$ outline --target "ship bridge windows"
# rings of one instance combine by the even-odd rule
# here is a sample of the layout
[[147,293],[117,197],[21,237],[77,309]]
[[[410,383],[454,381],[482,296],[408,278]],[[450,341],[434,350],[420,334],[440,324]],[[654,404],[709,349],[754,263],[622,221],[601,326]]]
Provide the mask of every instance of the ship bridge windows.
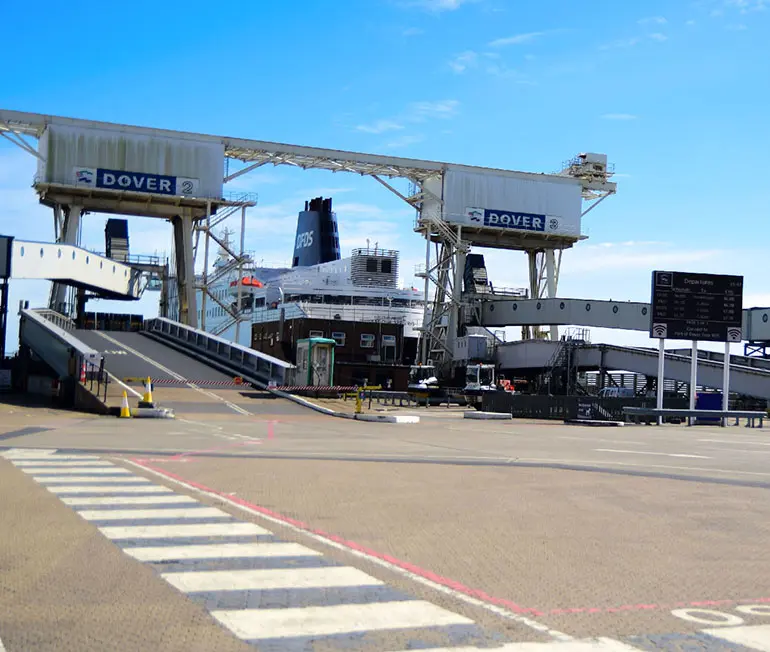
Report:
[[392,260],[388,259],[383,259],[381,262],[381,272],[387,274],[393,273],[392,272]]
[[377,262],[378,262],[376,258],[367,258],[366,263],[366,271],[370,273],[374,273],[378,272],[378,267]]

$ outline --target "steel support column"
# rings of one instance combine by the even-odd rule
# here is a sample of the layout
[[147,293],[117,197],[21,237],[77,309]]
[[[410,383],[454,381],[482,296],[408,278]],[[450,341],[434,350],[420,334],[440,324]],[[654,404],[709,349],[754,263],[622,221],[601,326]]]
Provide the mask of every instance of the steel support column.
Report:
[[176,273],[177,279],[179,307],[179,321],[194,328],[198,326],[195,288],[194,259],[192,251],[193,237],[193,221],[191,216],[178,216],[173,219]]
[[[82,206],[76,204],[72,204],[64,207],[64,221],[57,242],[64,244],[78,245],[81,221],[81,216],[83,211]],[[68,306],[67,297],[68,285],[61,283],[53,283],[49,303],[49,308],[66,315],[71,316],[74,306]],[[55,207],[54,212],[54,217],[55,221],[59,219],[58,212]]]

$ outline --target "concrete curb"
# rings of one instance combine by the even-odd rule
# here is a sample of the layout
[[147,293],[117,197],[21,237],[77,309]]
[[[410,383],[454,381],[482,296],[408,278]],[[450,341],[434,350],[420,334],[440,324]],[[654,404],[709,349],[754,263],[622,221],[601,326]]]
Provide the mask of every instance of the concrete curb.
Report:
[[512,415],[508,413],[480,412],[482,411],[473,410],[471,411],[466,411],[462,414],[464,419],[489,420],[512,420]]
[[292,401],[298,404],[329,416],[346,419],[370,422],[391,423],[419,423],[421,417],[414,415],[388,415],[356,414],[336,411],[316,404],[302,397],[278,390],[269,390],[272,394]]
[[355,420],[361,421],[372,422],[395,423],[420,423],[420,417],[416,415],[383,415],[361,414],[352,415]]
[[563,424],[570,425],[574,425],[594,427],[623,427],[626,422],[618,421],[585,420],[569,419],[565,419]]

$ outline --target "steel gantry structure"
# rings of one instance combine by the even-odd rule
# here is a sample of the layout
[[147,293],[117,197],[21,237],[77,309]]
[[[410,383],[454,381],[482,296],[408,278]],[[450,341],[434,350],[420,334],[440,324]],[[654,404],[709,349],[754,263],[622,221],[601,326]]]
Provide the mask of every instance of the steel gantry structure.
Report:
[[[451,361],[453,344],[461,318],[463,303],[461,280],[465,257],[471,246],[524,249],[529,255],[530,296],[555,296],[561,251],[582,237],[567,239],[557,237],[533,240],[520,233],[521,242],[516,246],[447,222],[444,207],[445,178],[449,170],[540,180],[547,178],[581,184],[584,199],[592,202],[583,215],[615,190],[615,184],[608,181],[608,171],[594,172],[577,158],[556,175],[545,175],[398,157],[136,126],[0,109],[0,136],[39,159],[45,157],[27,138],[39,139],[49,125],[119,132],[138,136],[215,144],[224,148],[223,184],[268,164],[351,173],[371,177],[416,210],[415,230],[426,238],[425,283],[425,315],[423,323],[421,348],[423,359],[432,356],[440,362]],[[155,208],[156,215],[143,212],[141,204],[157,200],[146,193],[102,191],[106,194],[119,192],[115,197],[124,214],[154,216],[172,219],[184,208],[185,220],[178,219],[174,229],[176,261],[180,300],[185,297],[185,309],[180,311],[180,321],[197,326],[193,250],[197,251],[196,226],[209,237],[213,212],[221,208],[231,211],[254,204],[241,198],[231,201],[224,198],[203,196],[166,198],[165,204]],[[57,222],[58,237],[64,241],[73,237],[65,219],[64,225]],[[42,202],[52,188],[37,181],[34,185]],[[409,191],[401,192],[392,183],[393,178],[409,181]],[[231,161],[246,164],[231,171]],[[431,243],[436,246],[436,254],[431,257]]]

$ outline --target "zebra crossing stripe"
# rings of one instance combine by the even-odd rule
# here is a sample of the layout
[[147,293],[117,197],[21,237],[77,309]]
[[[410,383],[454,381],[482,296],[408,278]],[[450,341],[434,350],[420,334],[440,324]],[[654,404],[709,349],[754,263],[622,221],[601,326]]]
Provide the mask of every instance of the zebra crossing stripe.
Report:
[[186,524],[166,525],[112,526],[99,527],[100,531],[108,538],[113,540],[130,539],[189,538],[194,538],[224,536],[265,535],[273,534],[255,524],[243,522],[227,522],[223,523]]
[[709,636],[726,641],[730,643],[740,645],[752,650],[763,652],[770,652],[770,625],[755,625],[751,626],[735,626],[705,629],[700,631]]
[[233,571],[196,571],[161,574],[163,578],[180,591],[187,593],[232,590],[252,591],[257,590],[356,587],[385,585],[382,581],[374,578],[359,570],[349,567],[320,567],[322,568],[241,570]]
[[[568,641],[536,642],[523,642],[509,643],[501,646],[486,650],[486,652],[530,652],[641,652],[640,649],[610,638],[600,637],[596,638]],[[483,648],[473,647],[444,647],[440,648],[431,648],[429,652],[484,652]],[[400,652],[410,652],[404,650]]]
[[195,559],[200,560],[235,558],[266,558],[281,557],[322,556],[322,553],[296,543],[267,542],[269,543],[225,543],[176,546],[164,546],[128,548],[123,551],[138,560],[146,562],[158,562]]
[[472,620],[425,601],[411,600],[401,602],[271,609],[218,610],[211,613],[214,617],[241,638],[251,640],[282,638],[323,636],[380,630],[474,624]]

